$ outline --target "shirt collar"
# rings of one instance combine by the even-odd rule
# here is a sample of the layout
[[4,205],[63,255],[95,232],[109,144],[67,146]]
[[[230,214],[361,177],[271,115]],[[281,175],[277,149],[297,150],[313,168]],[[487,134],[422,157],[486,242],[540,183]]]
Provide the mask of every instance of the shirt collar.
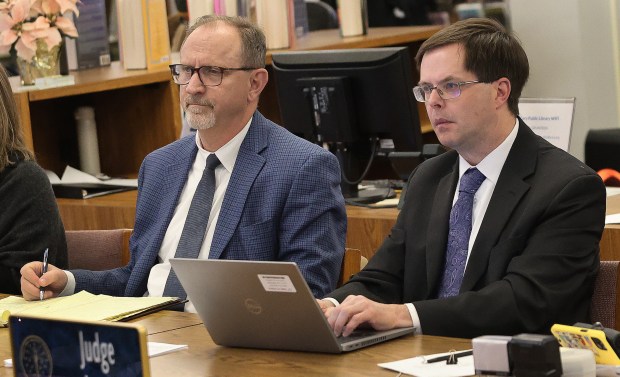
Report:
[[[484,158],[479,164],[475,166],[483,175],[495,185],[497,182],[502,169],[518,133],[518,128],[519,122],[517,117],[515,123],[511,132],[501,144]],[[465,172],[468,169],[472,167],[463,157],[459,156],[459,180]]]
[[242,130],[224,145],[214,152],[207,151],[202,147],[198,132],[196,132],[195,139],[199,154],[205,159],[212,153],[215,153],[224,168],[230,173],[232,173],[241,145],[249,130],[253,118],[252,116]]

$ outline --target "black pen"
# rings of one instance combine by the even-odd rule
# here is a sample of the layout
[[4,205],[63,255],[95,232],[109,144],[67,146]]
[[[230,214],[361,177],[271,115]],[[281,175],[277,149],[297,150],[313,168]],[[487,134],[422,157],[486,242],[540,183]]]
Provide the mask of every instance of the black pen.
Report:
[[457,352],[451,353],[447,355],[437,357],[426,360],[426,363],[433,363],[443,361],[447,361],[451,358],[457,359],[461,357],[469,356],[473,354],[473,350],[466,350],[468,351]]
[[[41,276],[47,272],[48,266],[48,248],[46,248],[44,252],[43,261],[42,271]],[[44,293],[45,289],[42,287],[40,287],[40,300],[41,302],[44,298]]]

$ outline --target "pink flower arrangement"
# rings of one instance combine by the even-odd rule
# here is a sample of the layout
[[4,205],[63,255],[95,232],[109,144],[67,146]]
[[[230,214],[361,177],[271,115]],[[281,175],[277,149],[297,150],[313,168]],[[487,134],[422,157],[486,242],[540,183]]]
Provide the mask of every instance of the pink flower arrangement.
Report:
[[78,0],[0,0],[0,53],[6,54],[14,48],[18,57],[30,62],[36,54],[37,44],[44,42],[48,50],[61,44],[63,36],[78,37],[77,30],[71,18],[65,17],[66,12],[72,12],[78,17],[79,13],[77,6]]

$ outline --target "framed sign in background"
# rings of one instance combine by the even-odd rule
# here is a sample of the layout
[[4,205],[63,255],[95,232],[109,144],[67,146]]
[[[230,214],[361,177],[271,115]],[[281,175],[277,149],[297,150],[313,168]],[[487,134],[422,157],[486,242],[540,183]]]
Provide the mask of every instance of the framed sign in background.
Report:
[[519,114],[522,120],[538,135],[542,137],[557,147],[562,149],[568,152],[570,141],[574,112],[575,97],[571,98],[521,98],[519,101]]

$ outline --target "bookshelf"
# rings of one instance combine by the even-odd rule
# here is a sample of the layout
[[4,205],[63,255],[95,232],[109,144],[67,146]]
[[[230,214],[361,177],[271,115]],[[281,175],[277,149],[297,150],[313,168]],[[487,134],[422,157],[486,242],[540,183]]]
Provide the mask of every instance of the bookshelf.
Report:
[[102,172],[112,176],[136,176],[143,158],[150,152],[175,140],[180,132],[181,124],[178,86],[172,82],[168,67],[155,70],[126,70],[116,61],[111,66],[71,72],[75,79],[75,85],[24,92],[19,83],[19,77],[12,77],[11,81],[27,144],[35,152],[39,165],[62,175],[66,164],[79,168],[79,153],[73,112],[80,106],[92,106],[95,112]]
[[[79,168],[79,156],[73,111],[80,106],[91,106],[95,109],[102,172],[109,175],[135,177],[143,158],[150,152],[175,140],[180,133],[181,123],[178,87],[172,81],[168,69],[125,71],[118,62],[113,62],[111,66],[73,72],[75,85],[49,89],[15,93],[27,143],[34,151],[41,166],[60,175],[67,164]],[[289,50],[306,50],[368,48],[391,46],[406,46],[410,49],[415,82],[419,78],[413,59],[421,43],[441,28],[437,26],[407,26],[398,27],[371,28],[367,35],[342,38],[337,29],[316,31],[296,40]],[[135,210],[136,190],[89,199],[56,199],[66,230],[133,228]],[[280,124],[280,117],[275,86],[272,77],[261,95],[259,110],[268,118]],[[422,131],[425,137],[432,140],[434,136],[423,104],[419,104]],[[271,76],[271,53],[276,50],[267,52],[267,68]],[[20,88],[18,77],[12,79],[14,92]],[[173,56],[173,61],[178,61],[178,56]]]

